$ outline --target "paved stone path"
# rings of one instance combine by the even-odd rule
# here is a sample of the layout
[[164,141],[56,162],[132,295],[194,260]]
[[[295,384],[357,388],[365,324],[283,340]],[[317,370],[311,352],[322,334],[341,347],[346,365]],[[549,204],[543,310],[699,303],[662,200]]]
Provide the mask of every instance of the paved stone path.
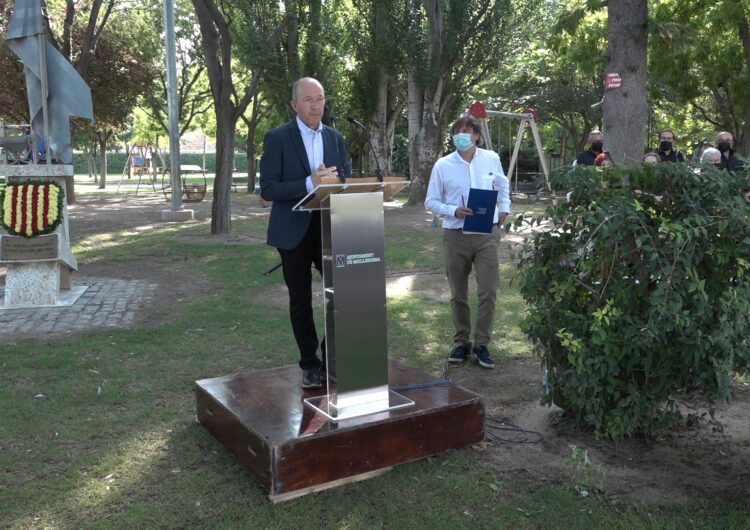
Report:
[[[93,279],[85,279],[73,282],[73,287],[89,286],[72,305],[34,308],[0,308],[0,343],[32,335],[37,337],[46,333],[60,333],[90,329],[127,327],[133,324],[138,310],[147,307],[152,300],[157,286],[141,280]],[[5,290],[0,288],[0,295]]]

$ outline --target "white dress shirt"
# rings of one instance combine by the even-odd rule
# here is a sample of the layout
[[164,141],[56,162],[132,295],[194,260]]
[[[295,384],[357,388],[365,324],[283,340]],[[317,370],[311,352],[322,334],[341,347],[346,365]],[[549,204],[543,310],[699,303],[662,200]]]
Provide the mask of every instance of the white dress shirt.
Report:
[[464,220],[455,217],[455,212],[458,207],[466,205],[470,188],[498,190],[497,205],[492,223],[498,223],[499,213],[510,213],[510,204],[509,183],[504,173],[498,154],[493,151],[477,148],[471,161],[465,161],[457,151],[440,158],[433,167],[424,204],[426,208],[443,219],[443,228],[458,229],[463,227]]
[[[323,130],[322,122],[320,122],[316,131],[308,127],[297,115],[296,119],[306,152],[311,172],[314,172],[323,161],[324,157]],[[307,176],[306,181],[306,188],[309,194],[313,189],[311,176]]]

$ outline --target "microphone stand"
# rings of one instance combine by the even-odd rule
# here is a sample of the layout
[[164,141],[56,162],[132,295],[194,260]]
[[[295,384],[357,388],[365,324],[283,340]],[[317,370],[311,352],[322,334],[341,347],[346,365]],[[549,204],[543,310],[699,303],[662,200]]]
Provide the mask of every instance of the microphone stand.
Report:
[[374,149],[368,129],[361,123],[352,116],[347,116],[347,121],[356,125],[363,129],[366,135],[367,140],[375,161],[376,165],[376,174],[379,181],[382,182],[384,181],[382,169],[381,169],[377,155]]
[[[339,148],[338,143],[338,139],[334,133],[334,141],[336,148],[338,164],[337,167],[337,172],[339,179],[342,183],[345,183],[345,176],[341,170],[342,165],[341,164],[341,160]],[[335,125],[336,117],[334,116],[330,116],[330,120],[332,129],[337,132]]]

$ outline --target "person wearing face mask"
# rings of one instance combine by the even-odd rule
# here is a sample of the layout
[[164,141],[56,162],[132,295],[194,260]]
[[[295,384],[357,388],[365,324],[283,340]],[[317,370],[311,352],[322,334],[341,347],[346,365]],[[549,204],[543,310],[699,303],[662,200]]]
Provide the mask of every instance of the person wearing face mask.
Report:
[[[500,239],[500,229],[510,211],[509,183],[496,152],[476,147],[482,131],[476,117],[462,116],[453,124],[451,132],[456,150],[438,160],[432,170],[425,201],[425,208],[443,219],[443,237],[447,278],[451,291],[451,307],[455,332],[453,336],[454,345],[447,360],[453,363],[463,362],[473,353],[479,365],[485,368],[495,368],[488,349],[491,337],[499,278],[498,248]],[[474,213],[466,205],[471,187],[498,191],[497,204],[493,220],[494,224],[491,234],[469,234],[462,231],[465,218]],[[471,341],[471,317],[468,298],[468,281],[472,266],[476,272],[478,303],[473,345]]]
[[603,148],[604,136],[602,132],[598,130],[594,130],[589,133],[588,137],[589,149],[580,153],[577,157],[573,165],[586,165],[590,166],[594,164],[595,158],[603,152]]
[[732,171],[744,169],[744,164],[734,154],[733,147],[734,141],[731,133],[725,131],[718,133],[716,141],[716,148],[721,152],[721,163],[720,168]]
[[661,162],[672,163],[682,163],[686,162],[685,154],[682,151],[674,149],[675,139],[675,135],[673,131],[669,130],[662,130],[659,135],[659,149],[656,151],[660,158]]

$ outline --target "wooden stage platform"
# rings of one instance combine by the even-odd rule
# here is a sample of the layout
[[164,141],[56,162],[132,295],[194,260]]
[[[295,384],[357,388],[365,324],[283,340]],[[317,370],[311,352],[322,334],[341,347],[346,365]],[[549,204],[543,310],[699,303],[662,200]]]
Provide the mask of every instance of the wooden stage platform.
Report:
[[[300,388],[301,371],[296,365],[196,381],[197,418],[257,479],[274,503],[340,484],[370,477],[392,466],[480,442],[484,439],[484,404],[481,396],[454,384],[396,391],[415,402],[414,406],[341,421],[334,423],[304,404],[302,399],[325,394],[324,390],[304,391]],[[393,359],[389,359],[389,383],[391,388],[435,382],[434,377]]]

